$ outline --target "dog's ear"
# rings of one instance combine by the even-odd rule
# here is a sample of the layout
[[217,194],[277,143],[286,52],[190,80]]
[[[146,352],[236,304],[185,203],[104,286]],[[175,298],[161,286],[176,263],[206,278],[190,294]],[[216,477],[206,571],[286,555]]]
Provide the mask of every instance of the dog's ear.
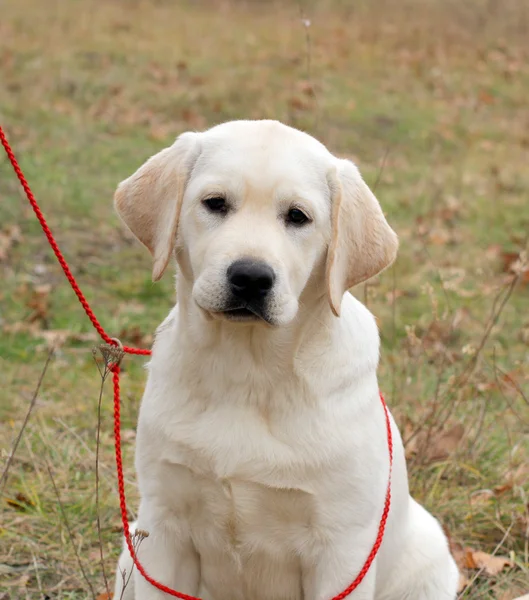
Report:
[[134,174],[119,184],[114,196],[114,205],[121,219],[138,239],[146,246],[153,256],[153,268],[152,277],[155,282],[160,279],[166,268],[174,248],[182,201],[189,174],[199,153],[198,134],[188,132],[179,136],[174,144],[148,159]]
[[342,299],[345,292],[352,287],[374,276],[390,265],[396,257],[398,246],[398,238],[387,222],[376,198],[362,178],[356,166],[348,160],[339,160],[337,166],[329,174],[328,178],[332,200],[332,235],[327,257],[326,270],[326,281],[329,300],[333,313],[339,317]]

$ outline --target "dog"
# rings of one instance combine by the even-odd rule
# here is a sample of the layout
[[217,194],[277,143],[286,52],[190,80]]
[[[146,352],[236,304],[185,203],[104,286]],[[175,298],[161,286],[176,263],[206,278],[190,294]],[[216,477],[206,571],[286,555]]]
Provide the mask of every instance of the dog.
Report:
[[[272,120],[227,122],[200,133],[188,132],[150,159],[116,189],[115,208],[126,225],[153,256],[153,280],[159,280],[173,257],[177,257],[176,305],[157,330],[139,415],[135,463],[141,499],[136,527],[147,533],[137,548],[137,556],[150,576],[177,591],[207,600],[331,600],[358,576],[374,544],[383,511],[390,469],[386,422],[376,376],[379,354],[379,336],[374,317],[348,290],[383,271],[397,257],[398,239],[354,163],[336,157],[310,135]],[[394,421],[390,418],[394,452],[390,509],[382,545],[364,580],[349,597],[355,600],[454,600],[459,574],[438,521],[410,497],[402,441]],[[159,600],[170,598],[141,577],[125,548],[119,561],[114,599]]]

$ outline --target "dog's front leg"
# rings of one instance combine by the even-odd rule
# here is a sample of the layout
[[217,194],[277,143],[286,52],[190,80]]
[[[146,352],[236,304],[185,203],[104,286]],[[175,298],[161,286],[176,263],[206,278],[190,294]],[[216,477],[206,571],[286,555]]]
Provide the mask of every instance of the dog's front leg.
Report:
[[[360,534],[356,540],[352,537],[330,544],[328,548],[320,553],[305,558],[302,562],[302,581],[304,596],[304,600],[330,600],[343,591],[354,581],[361,570],[369,553],[370,547],[360,542],[364,536]],[[349,597],[353,600],[374,600],[375,588],[376,558],[363,580]]]
[[[137,549],[137,555],[147,574],[160,583],[175,590],[190,595],[197,596],[200,582],[200,560],[184,523],[180,523],[173,517],[163,518],[163,512],[158,508],[142,503],[139,513],[137,530],[147,532],[148,536],[143,538]],[[136,569],[134,575],[135,600],[168,600],[171,596],[159,590],[147,581]]]

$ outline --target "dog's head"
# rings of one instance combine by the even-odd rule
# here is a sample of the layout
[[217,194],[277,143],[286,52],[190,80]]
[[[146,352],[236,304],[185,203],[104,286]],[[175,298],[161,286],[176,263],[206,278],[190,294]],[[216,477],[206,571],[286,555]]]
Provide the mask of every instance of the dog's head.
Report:
[[393,262],[398,248],[397,236],[389,226],[375,197],[350,161],[337,159],[320,143],[308,135],[274,121],[236,121],[223,124],[202,133],[185,133],[170,147],[153,156],[135,173],[119,185],[115,195],[115,206],[124,222],[153,255],[153,280],[159,280],[175,250],[182,276],[192,285],[192,300],[210,317],[242,322],[265,322],[272,325],[284,325],[294,320],[304,293],[327,295],[333,312],[338,316],[344,291],[377,274]]

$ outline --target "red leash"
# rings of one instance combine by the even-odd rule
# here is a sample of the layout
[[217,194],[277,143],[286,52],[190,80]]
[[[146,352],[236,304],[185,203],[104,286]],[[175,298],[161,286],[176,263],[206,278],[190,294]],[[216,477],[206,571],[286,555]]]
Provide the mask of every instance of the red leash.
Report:
[[[114,430],[115,454],[120,505],[122,521],[126,542],[130,553],[136,567],[143,577],[153,586],[171,596],[186,600],[202,600],[174,590],[158,582],[148,575],[138,558],[134,549],[130,535],[126,504],[121,447],[120,390],[120,363],[124,353],[139,355],[151,355],[151,350],[124,346],[116,339],[109,336],[99,322],[76,281],[48,225],[10,146],[3,130],[0,125],[0,140],[15,172],[56,257],[85,312],[102,339],[114,350],[114,359],[106,362],[113,374],[114,400]],[[393,444],[389,411],[381,393],[380,398],[384,410],[389,454],[389,472],[384,507],[378,529],[376,540],[361,570],[353,582],[342,592],[331,600],[342,600],[351,594],[360,584],[367,574],[379,550],[382,543],[391,503],[391,478],[393,462]]]

